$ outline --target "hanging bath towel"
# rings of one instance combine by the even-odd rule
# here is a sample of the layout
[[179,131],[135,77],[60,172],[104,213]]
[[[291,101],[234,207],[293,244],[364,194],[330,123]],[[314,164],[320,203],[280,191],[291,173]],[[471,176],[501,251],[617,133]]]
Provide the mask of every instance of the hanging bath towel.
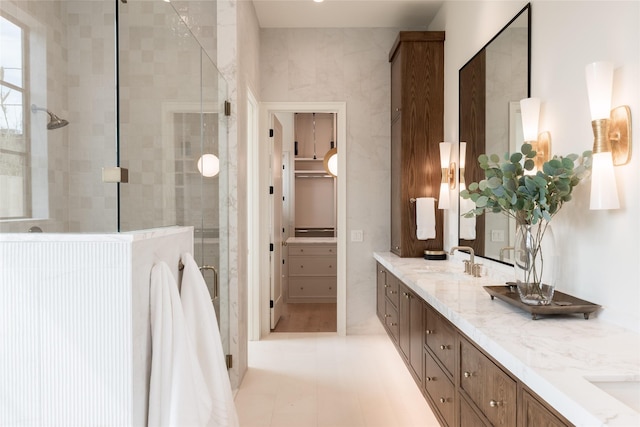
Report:
[[148,426],[153,427],[196,427],[206,426],[211,414],[212,407],[209,392],[203,378],[193,344],[188,332],[175,279],[166,263],[160,262],[152,267],[150,286],[150,314],[152,351],[148,416]]
[[435,227],[436,223],[435,218],[435,199],[430,197],[422,197],[416,199],[416,215],[417,235],[417,239],[420,240],[434,239],[436,236],[436,231]]
[[187,327],[195,344],[196,352],[208,390],[212,400],[212,411],[211,418],[206,425],[210,427],[235,427],[239,425],[226,365],[222,343],[216,316],[209,292],[203,277],[193,257],[188,253],[184,253],[181,257],[185,266],[181,284],[181,296]]

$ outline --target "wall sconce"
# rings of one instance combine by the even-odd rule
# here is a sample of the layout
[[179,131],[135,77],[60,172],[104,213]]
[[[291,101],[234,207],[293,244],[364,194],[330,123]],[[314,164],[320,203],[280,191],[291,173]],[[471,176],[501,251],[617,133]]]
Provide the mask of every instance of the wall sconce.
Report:
[[217,175],[220,171],[219,158],[212,154],[204,154],[198,159],[197,164],[198,171],[205,177],[213,177]]
[[534,160],[535,170],[542,170],[544,163],[550,159],[551,147],[551,136],[549,132],[538,133],[539,126],[540,98],[527,98],[520,101],[521,113],[523,129],[524,142],[530,144],[537,153]]
[[441,172],[441,181],[440,192],[438,200],[438,209],[449,209],[450,205],[450,190],[455,189],[455,175],[456,165],[454,161],[450,163],[451,153],[451,143],[447,142],[441,142],[439,145],[440,150]]
[[592,164],[590,210],[605,209],[616,209],[620,207],[613,165],[625,165],[630,160],[631,148],[630,110],[628,106],[621,106],[611,110],[612,89],[614,68],[611,62],[595,62],[586,66],[586,77],[594,137]]

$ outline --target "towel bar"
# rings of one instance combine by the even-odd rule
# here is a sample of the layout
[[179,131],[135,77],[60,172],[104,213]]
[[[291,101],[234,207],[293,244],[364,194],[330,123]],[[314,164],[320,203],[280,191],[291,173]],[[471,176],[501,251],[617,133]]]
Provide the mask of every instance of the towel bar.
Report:
[[[417,199],[415,198],[410,198],[410,203],[414,204],[415,203]],[[436,202],[439,200],[435,198],[434,197],[434,201]]]

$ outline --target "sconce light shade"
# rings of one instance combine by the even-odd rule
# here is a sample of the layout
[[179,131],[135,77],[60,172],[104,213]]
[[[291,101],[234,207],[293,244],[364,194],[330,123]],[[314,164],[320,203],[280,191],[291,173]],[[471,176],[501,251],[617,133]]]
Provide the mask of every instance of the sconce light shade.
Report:
[[217,175],[220,171],[219,158],[212,154],[204,154],[198,159],[197,163],[197,167],[200,173],[205,177],[213,177]]
[[447,142],[442,142],[439,144],[440,152],[441,169],[442,177],[439,197],[438,200],[438,209],[449,209],[450,205],[450,184],[449,173],[450,167],[451,147],[451,143]]
[[524,140],[528,142],[533,141],[537,141],[538,136],[540,105],[540,98],[527,98],[520,101]]
[[466,148],[467,142],[460,142],[459,147],[459,175],[460,191],[466,189],[465,177],[466,153]]
[[620,209],[617,187],[613,166],[613,161],[611,152],[602,152],[600,153],[594,153],[592,159],[591,189],[590,206],[590,210],[615,209]]
[[592,120],[607,119],[610,117],[613,78],[613,63],[609,62],[595,62],[586,66],[586,80]]

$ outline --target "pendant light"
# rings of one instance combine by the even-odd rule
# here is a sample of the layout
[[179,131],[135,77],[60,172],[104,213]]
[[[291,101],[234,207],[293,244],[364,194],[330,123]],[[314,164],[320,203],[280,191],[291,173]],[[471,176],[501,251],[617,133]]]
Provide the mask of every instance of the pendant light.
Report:
[[334,177],[337,177],[338,171],[338,165],[337,142],[334,146],[334,142],[336,141],[336,122],[337,114],[333,112],[332,116],[333,120],[333,141],[331,141],[330,149],[324,156],[324,168],[327,173]]

